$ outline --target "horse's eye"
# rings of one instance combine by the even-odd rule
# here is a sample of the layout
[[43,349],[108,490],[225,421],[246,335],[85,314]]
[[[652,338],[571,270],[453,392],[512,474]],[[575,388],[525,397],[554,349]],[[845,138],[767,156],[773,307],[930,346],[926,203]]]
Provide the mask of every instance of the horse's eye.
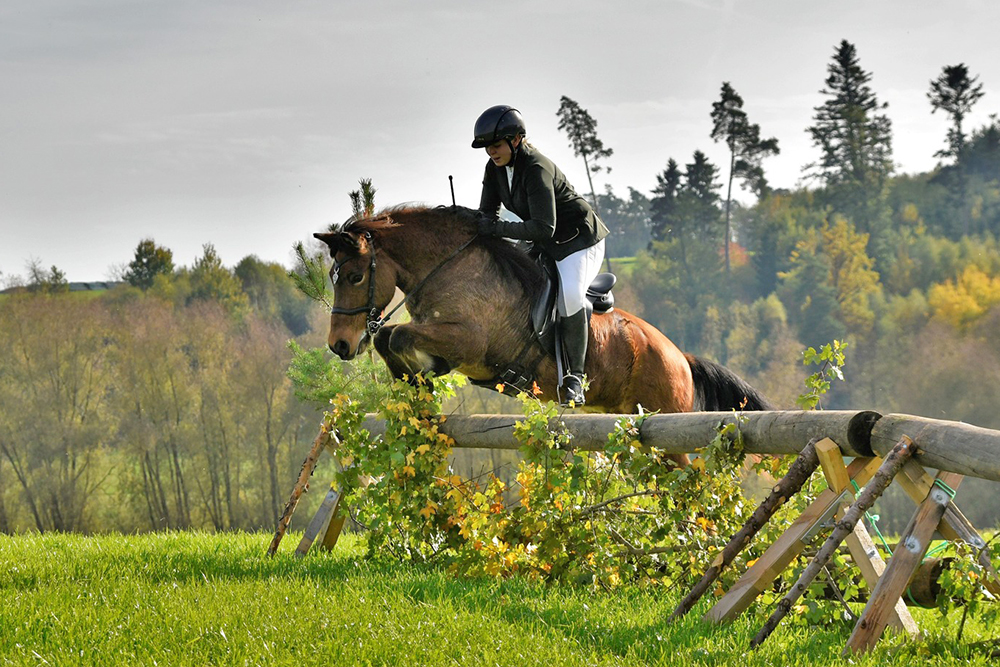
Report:
[[349,278],[350,283],[354,285],[358,285],[362,283],[364,279],[364,274],[359,273],[357,274],[352,274]]

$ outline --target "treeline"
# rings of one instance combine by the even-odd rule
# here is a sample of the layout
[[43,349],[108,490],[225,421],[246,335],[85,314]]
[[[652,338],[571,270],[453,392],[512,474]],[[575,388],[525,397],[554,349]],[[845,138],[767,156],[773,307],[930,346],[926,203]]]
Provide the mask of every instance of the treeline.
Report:
[[[856,407],[902,411],[1000,428],[996,407],[1000,402],[1000,346],[994,333],[1000,310],[1000,122],[994,115],[983,127],[967,128],[967,115],[983,95],[982,86],[964,64],[944,67],[934,79],[929,72],[927,113],[942,111],[952,120],[932,173],[908,175],[894,173],[892,124],[853,45],[845,40],[835,47],[809,132],[818,158],[802,170],[810,185],[793,191],[772,189],[766,178],[766,158],[780,150],[779,142],[748,119],[741,96],[726,82],[710,110],[714,132],[705,139],[721,142],[731,151],[729,165],[715,166],[698,150],[685,165],[671,158],[649,195],[630,188],[627,199],[608,190],[597,202],[614,233],[608,245],[612,256],[635,256],[635,261],[619,264],[631,276],[620,289],[622,298],[685,349],[715,358],[748,376],[783,405],[791,406],[801,387],[801,349],[838,339],[848,341],[848,379],[825,400],[825,407]],[[741,205],[730,197],[734,182],[755,195],[753,204]]]
[[[283,267],[247,257],[231,270],[223,266],[210,245],[192,267],[174,268],[170,251],[143,240],[125,275],[128,283],[100,295],[68,293],[65,282],[50,272],[34,272],[22,291],[0,297],[0,533],[20,530],[93,531],[203,528],[216,530],[272,528],[318,426],[321,397],[296,398],[297,387],[289,378],[290,338],[309,348],[322,346],[326,323],[322,313],[293,289]],[[351,377],[340,372],[335,379],[346,382]],[[327,379],[325,390],[338,389]]]

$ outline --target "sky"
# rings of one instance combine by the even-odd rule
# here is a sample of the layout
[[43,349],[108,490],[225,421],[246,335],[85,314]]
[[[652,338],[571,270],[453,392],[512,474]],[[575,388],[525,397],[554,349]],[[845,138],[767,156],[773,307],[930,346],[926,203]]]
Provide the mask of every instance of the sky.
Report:
[[0,282],[25,273],[29,261],[60,268],[72,282],[109,280],[132,259],[139,241],[149,238],[173,251],[175,264],[191,266],[210,242],[229,267],[249,255],[290,265],[292,244],[350,215],[349,193],[361,178],[373,178],[379,207],[408,202],[450,204],[449,174],[458,204],[477,207],[486,154],[470,148],[475,118],[488,106],[508,103],[523,112],[531,143],[555,161],[580,193],[588,190],[584,168],[557,127],[560,96],[572,97],[596,119],[598,135],[614,152],[594,186],[626,197],[630,186],[649,195],[670,157],[683,164],[699,149],[718,165],[728,165],[724,147],[711,141],[710,110],[725,80],[741,95],[750,121],[760,125],[763,137],[778,137],[781,154],[763,162],[773,187],[798,186],[804,165],[819,157],[807,134],[835,48],[843,38],[853,43],[893,124],[895,162],[904,174],[931,170],[950,123],[942,111],[932,115],[926,92],[944,66],[965,63],[986,91],[965,125],[978,128],[1000,111],[1000,4],[992,0],[842,0],[835,4],[780,0],[511,0],[501,3],[476,0],[286,0],[4,0],[0,5]]

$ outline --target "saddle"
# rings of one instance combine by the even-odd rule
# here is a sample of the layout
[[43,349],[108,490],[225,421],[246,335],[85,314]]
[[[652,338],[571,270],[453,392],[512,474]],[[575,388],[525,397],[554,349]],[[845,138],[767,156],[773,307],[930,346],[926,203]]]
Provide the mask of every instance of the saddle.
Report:
[[[543,286],[531,310],[531,320],[535,338],[549,354],[555,354],[555,345],[556,321],[558,317],[556,302],[558,291],[558,275],[555,262],[546,256],[541,256],[538,261],[543,271]],[[597,275],[587,290],[587,301],[585,305],[588,321],[593,312],[600,314],[613,311],[614,297],[611,291],[618,278],[612,273],[605,272]]]
[[[541,254],[537,259],[543,273],[543,283],[531,310],[531,321],[534,338],[521,352],[514,361],[499,368],[498,378],[501,382],[527,392],[531,387],[538,363],[546,356],[555,357],[560,356],[557,332],[558,312],[556,302],[559,284],[557,268],[553,259]],[[605,272],[597,275],[586,291],[587,301],[585,305],[588,323],[592,314],[612,312],[614,305],[613,287],[618,279],[613,273]],[[538,352],[529,357],[530,347],[535,347]]]

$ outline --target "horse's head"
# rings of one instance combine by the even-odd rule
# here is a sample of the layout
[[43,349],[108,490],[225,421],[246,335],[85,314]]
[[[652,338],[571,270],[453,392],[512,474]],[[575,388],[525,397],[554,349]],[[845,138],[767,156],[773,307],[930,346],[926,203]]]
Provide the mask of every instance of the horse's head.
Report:
[[343,360],[350,360],[365,350],[370,340],[368,333],[368,322],[378,319],[391,300],[395,291],[396,271],[391,262],[379,261],[371,232],[349,229],[325,233],[317,233],[313,236],[328,245],[333,263],[330,272],[334,296],[328,339],[329,348]]

